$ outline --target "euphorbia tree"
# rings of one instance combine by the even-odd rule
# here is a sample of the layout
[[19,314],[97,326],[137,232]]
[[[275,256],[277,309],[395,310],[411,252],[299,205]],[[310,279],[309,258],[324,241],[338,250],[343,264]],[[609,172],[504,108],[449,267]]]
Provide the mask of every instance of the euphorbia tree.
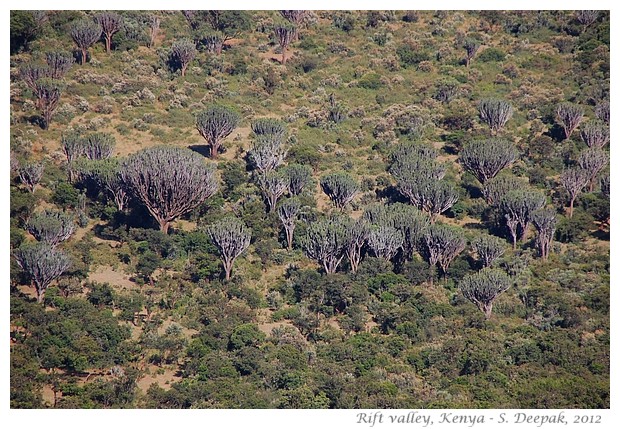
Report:
[[166,146],[158,146],[142,150],[126,158],[121,164],[120,173],[121,177],[131,191],[145,206],[158,223],[162,232],[167,233],[171,222],[180,216],[192,210],[215,193],[218,188],[215,168],[214,164],[207,164],[202,156],[188,149]]

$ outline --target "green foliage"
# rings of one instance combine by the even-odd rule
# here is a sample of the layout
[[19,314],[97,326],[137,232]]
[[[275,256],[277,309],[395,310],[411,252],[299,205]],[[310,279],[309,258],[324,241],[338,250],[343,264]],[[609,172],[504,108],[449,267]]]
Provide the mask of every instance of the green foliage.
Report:
[[63,208],[73,208],[78,206],[80,193],[74,186],[67,182],[64,181],[57,184],[55,189],[51,197],[53,202]]
[[397,54],[403,67],[416,66],[421,62],[430,60],[430,55],[426,52],[407,44],[405,44],[398,47],[396,51]]
[[506,56],[505,52],[497,48],[491,47],[484,50],[478,57],[478,61],[485,62],[500,62],[505,60]]
[[366,89],[375,90],[380,89],[383,85],[381,80],[381,76],[377,73],[370,73],[361,77],[358,81],[358,86]]
[[10,53],[15,54],[22,50],[27,50],[30,43],[36,39],[40,31],[33,15],[31,11],[25,10],[12,10],[10,13]]

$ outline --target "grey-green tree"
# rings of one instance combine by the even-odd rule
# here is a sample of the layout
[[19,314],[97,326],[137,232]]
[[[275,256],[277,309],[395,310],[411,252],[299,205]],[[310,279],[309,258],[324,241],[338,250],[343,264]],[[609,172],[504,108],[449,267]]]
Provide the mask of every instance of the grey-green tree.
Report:
[[48,66],[48,75],[53,79],[62,79],[66,73],[70,70],[74,62],[74,58],[69,52],[63,51],[50,51],[45,54],[46,58],[46,62]]
[[595,184],[600,173],[609,162],[609,154],[603,150],[595,147],[596,148],[589,148],[584,150],[580,153],[577,162],[584,171],[588,179],[589,188],[589,192],[593,192]]
[[222,106],[211,106],[197,115],[196,124],[198,130],[201,136],[205,139],[210,150],[210,158],[216,159],[220,150],[222,140],[231,134],[237,126],[240,120],[239,114],[229,108]]
[[430,224],[430,217],[425,213],[410,205],[401,203],[396,203],[388,205],[378,204],[369,206],[364,213],[363,217],[369,221],[372,225],[381,226],[390,226],[395,228],[401,232],[404,238],[402,246],[404,259],[410,259],[414,251],[420,248],[426,231]]
[[33,194],[42,177],[44,169],[44,164],[36,162],[29,162],[23,163],[18,167],[18,175],[22,184],[24,184],[28,189]]
[[197,51],[194,42],[188,39],[183,39],[174,42],[171,46],[169,53],[169,57],[174,67],[178,67],[181,71],[181,76],[185,76],[187,68],[190,62],[195,58]]
[[106,51],[108,54],[111,52],[111,48],[112,38],[114,34],[121,30],[123,23],[123,18],[118,14],[114,12],[103,12],[96,15],[94,19],[96,23],[98,23],[101,28],[105,41]]
[[547,260],[550,252],[551,245],[555,232],[557,221],[556,212],[552,209],[548,208],[546,209],[540,209],[532,213],[532,222],[537,230],[536,241],[536,245],[543,260]]
[[259,135],[254,140],[251,148],[248,153],[248,157],[251,162],[251,165],[262,174],[272,171],[282,164],[288,152],[288,146],[283,142],[282,138],[276,135]]
[[33,214],[26,223],[26,229],[39,241],[48,244],[55,248],[59,243],[68,239],[75,232],[76,226],[74,216],[68,213],[54,210],[44,210]]
[[88,49],[99,40],[102,34],[102,29],[100,25],[89,19],[81,19],[73,24],[70,30],[70,34],[74,42],[77,46],[81,53],[80,60],[81,65],[85,65],[88,54]]
[[306,19],[308,15],[308,11],[304,10],[279,10],[281,16],[288,20],[292,24],[294,25],[295,29],[295,33],[293,37],[293,41],[298,40],[299,33],[299,29]]
[[41,78],[36,83],[36,90],[35,92],[38,98],[38,103],[43,119],[42,129],[48,129],[52,119],[53,115],[58,107],[61,95],[66,86],[62,81],[46,78]]
[[496,133],[502,130],[507,122],[513,115],[513,107],[511,103],[507,101],[495,98],[488,98],[480,101],[478,107],[480,119],[489,126],[492,133]]
[[562,173],[560,177],[560,183],[567,191],[569,198],[569,204],[568,217],[572,218],[574,206],[574,202],[579,195],[588,183],[588,176],[586,171],[581,168],[569,168]]
[[274,27],[274,33],[277,40],[280,46],[282,52],[282,56],[281,63],[285,64],[287,59],[286,52],[290,44],[294,39],[297,32],[297,27],[293,25],[289,24],[279,24]]
[[485,182],[483,189],[483,196],[488,204],[497,206],[502,196],[513,190],[520,189],[528,185],[527,183],[510,174],[503,174],[503,173]]
[[364,218],[355,220],[351,218],[345,228],[345,253],[348,259],[352,271],[354,274],[357,270],[361,261],[362,255],[362,250],[368,238],[370,230],[370,225]]
[[287,128],[284,122],[276,119],[270,118],[259,118],[251,123],[251,128],[254,133],[258,136],[275,136],[284,139],[287,133]]
[[392,259],[403,245],[404,240],[404,236],[401,231],[391,226],[383,225],[385,226],[372,227],[368,236],[368,245],[375,255],[377,257],[382,258],[388,261]]
[[427,229],[424,237],[425,245],[424,253],[432,270],[437,264],[445,276],[450,263],[465,249],[466,242],[462,228],[438,224],[433,224]]
[[97,132],[84,136],[82,139],[82,154],[87,158],[91,160],[99,160],[109,158],[112,154],[116,143],[113,135],[101,132]]
[[474,38],[466,38],[463,45],[466,51],[466,55],[465,59],[466,63],[466,67],[469,67],[471,61],[474,57],[479,49],[481,45],[480,41]]
[[80,157],[84,155],[84,145],[79,133],[74,131],[66,132],[61,135],[61,147],[66,158],[67,162],[68,177],[70,182],[74,182],[76,178],[75,161]]
[[330,199],[336,207],[342,210],[352,201],[359,192],[359,185],[347,172],[336,172],[323,176],[320,181],[320,184],[323,191]]
[[296,222],[297,221],[302,208],[300,201],[296,198],[290,198],[281,202],[277,209],[277,214],[283,225],[285,231],[287,243],[287,249],[292,251],[293,238]]
[[505,241],[498,237],[486,234],[481,234],[472,241],[471,246],[481,262],[483,267],[490,267],[495,260],[504,254],[506,248]]
[[157,146],[150,148],[144,149],[128,157],[121,163],[120,174],[123,181],[128,187],[132,194],[141,201],[158,223],[162,232],[167,233],[170,223],[182,215],[189,212],[214,194],[218,188],[218,181],[214,164],[207,164],[202,156],[188,149],[168,146]]
[[290,164],[282,168],[282,171],[288,181],[288,190],[291,195],[299,195],[307,185],[311,183],[312,179],[312,168],[306,165],[296,164]]
[[594,120],[586,122],[582,128],[581,133],[582,140],[584,141],[589,148],[596,148],[601,149],[609,142],[610,134],[609,126],[601,121]]
[[584,111],[582,107],[576,104],[571,103],[567,102],[563,102],[558,105],[556,109],[556,114],[558,119],[564,130],[565,135],[566,139],[569,139],[573,132],[579,125],[582,120],[584,115]]
[[528,230],[531,219],[532,213],[545,205],[546,197],[540,191],[531,189],[518,189],[509,192],[500,198],[499,207],[504,217],[512,239],[513,245],[513,249],[516,249],[517,240],[523,240]]
[[285,193],[288,188],[288,182],[285,176],[280,171],[270,171],[266,173],[258,175],[256,181],[259,188],[263,196],[267,203],[267,210],[270,214],[276,207],[278,199]]
[[496,298],[510,288],[512,281],[510,277],[502,270],[491,268],[485,268],[476,273],[465,276],[459,283],[459,287],[464,297],[476,305],[480,311],[484,313],[486,320],[491,317],[494,302]]
[[53,247],[46,243],[39,242],[37,243],[27,243],[22,245],[15,253],[15,257],[18,264],[31,279],[35,286],[37,298],[37,302],[42,303],[45,293],[50,284],[71,267],[71,259],[62,251]]
[[598,119],[609,125],[610,121],[610,104],[608,100],[601,100],[601,101],[597,103],[595,110],[595,114]]
[[334,273],[345,255],[346,237],[346,224],[340,218],[334,217],[319,220],[309,225],[307,229],[306,234],[303,238],[302,243],[304,249],[308,257],[318,262],[323,268],[327,274]]
[[225,279],[229,280],[231,276],[231,272],[235,261],[249,246],[251,239],[251,230],[240,220],[234,217],[228,216],[208,227],[208,233],[212,240],[219,250],[225,273]]
[[502,170],[514,162],[518,156],[518,151],[511,142],[499,139],[493,138],[482,141],[476,141],[466,145],[460,154],[459,160],[464,167],[477,177],[482,186],[490,179],[496,176]]
[[82,159],[76,163],[76,169],[82,177],[87,177],[93,180],[101,190],[107,194],[113,201],[119,211],[125,211],[130,199],[129,190],[122,178],[121,173],[121,165],[119,159],[115,158],[106,158],[98,160],[90,160]]

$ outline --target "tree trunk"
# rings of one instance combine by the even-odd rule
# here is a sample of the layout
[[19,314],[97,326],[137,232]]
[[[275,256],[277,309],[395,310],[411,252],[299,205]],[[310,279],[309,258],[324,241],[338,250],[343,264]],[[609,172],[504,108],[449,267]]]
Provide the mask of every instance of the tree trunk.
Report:
[[36,287],[37,297],[37,303],[43,303],[45,292],[45,290],[40,290],[37,288]]
[[186,69],[188,65],[189,64],[184,63],[183,65],[182,63],[181,70],[181,76],[184,77],[185,75]]
[[226,281],[230,280],[232,267],[232,262],[224,262],[225,275],[225,279]]
[[50,109],[45,109],[43,113],[44,120],[43,129],[47,129],[49,128],[49,124],[51,120],[51,112],[48,110]]
[[87,50],[85,49],[81,49],[81,65],[84,65],[86,62],[87,54]]
[[485,315],[485,319],[488,320],[490,319],[492,312],[492,310],[493,304],[491,303],[487,304],[483,304],[483,311]]
[[282,47],[282,59],[281,63],[284,65],[286,62],[286,47]]
[[569,219],[572,218],[573,214],[574,202],[575,198],[571,198],[570,203],[568,215]]
[[213,159],[217,159],[220,145],[220,142],[218,141],[211,143],[210,152],[210,158]]
[[287,238],[287,247],[288,251],[291,251],[292,249],[293,233],[293,229],[291,229],[285,228],[285,230]]
[[106,34],[105,36],[106,48],[106,53],[109,54],[110,54],[111,50],[111,39],[112,35],[110,34],[111,35]]
[[160,229],[164,234],[168,234],[169,226],[170,226],[170,222],[165,220],[158,220],[159,226],[160,224]]

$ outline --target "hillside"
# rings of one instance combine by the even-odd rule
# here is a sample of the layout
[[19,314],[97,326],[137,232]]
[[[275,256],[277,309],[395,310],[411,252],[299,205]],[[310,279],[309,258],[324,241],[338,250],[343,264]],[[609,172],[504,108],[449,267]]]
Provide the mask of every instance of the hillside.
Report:
[[610,408],[609,111],[609,11],[121,11],[12,11],[11,20],[10,166],[11,170],[11,408]]

